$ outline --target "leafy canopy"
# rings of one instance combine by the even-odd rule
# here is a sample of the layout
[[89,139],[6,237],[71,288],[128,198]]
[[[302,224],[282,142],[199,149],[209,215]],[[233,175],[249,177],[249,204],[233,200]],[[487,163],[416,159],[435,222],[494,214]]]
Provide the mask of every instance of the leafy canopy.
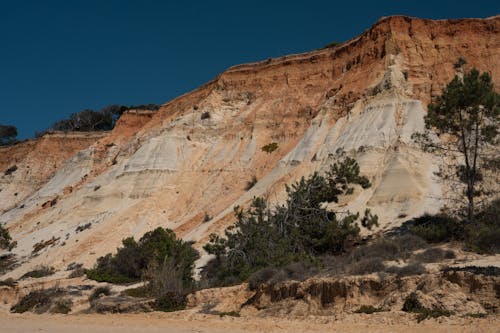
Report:
[[[474,220],[476,205],[475,198],[480,196],[484,198],[495,194],[493,189],[484,187],[484,173],[489,171],[490,179],[498,179],[497,172],[500,161],[498,150],[498,129],[500,110],[498,105],[499,95],[494,90],[492,79],[488,73],[480,74],[478,70],[474,69],[461,78],[457,76],[445,87],[441,96],[428,106],[428,113],[425,118],[427,132],[415,134],[414,138],[428,151],[438,151],[453,167],[451,172],[445,170],[444,178],[456,180],[457,184],[465,184],[465,189],[457,198],[466,205],[466,219],[470,224]],[[432,140],[430,135],[433,130],[441,139]],[[460,192],[460,186],[452,186]],[[441,137],[444,133],[448,137]]]
[[198,252],[192,248],[191,243],[176,238],[175,233],[169,229],[158,228],[147,233],[137,242],[131,237],[127,238],[122,241],[124,247],[118,248],[116,255],[108,254],[98,259],[94,268],[86,271],[87,276],[93,280],[114,283],[124,283],[140,281],[144,273],[149,266],[154,265],[158,266],[167,261],[171,261],[173,266],[179,271],[183,281],[187,283],[192,283],[192,272],[195,260],[199,257]]
[[5,125],[0,125],[0,146],[7,145],[11,144],[16,142],[16,138],[18,134],[17,129],[15,126]]

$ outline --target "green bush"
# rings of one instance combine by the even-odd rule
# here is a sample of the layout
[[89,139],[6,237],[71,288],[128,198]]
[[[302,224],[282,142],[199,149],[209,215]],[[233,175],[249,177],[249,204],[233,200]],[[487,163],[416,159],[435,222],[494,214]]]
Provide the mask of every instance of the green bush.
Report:
[[30,292],[25,296],[17,303],[11,307],[10,311],[16,313],[23,313],[29,311],[33,311],[37,313],[42,313],[48,311],[52,305],[55,299],[61,296],[65,292],[61,289],[57,288],[52,288],[48,289],[36,290]]
[[427,214],[412,220],[413,225],[410,225],[409,230],[412,233],[431,243],[444,242],[463,239],[465,232],[463,224],[456,219],[443,214],[433,215]]
[[0,286],[16,287],[17,283],[13,278],[8,278],[4,280],[0,280]]
[[406,312],[409,312],[418,314],[417,319],[418,322],[430,318],[435,318],[443,316],[449,316],[453,314],[453,312],[444,309],[438,308],[429,309],[422,306],[418,299],[416,293],[411,293],[405,300],[402,310]]
[[15,144],[17,142],[16,138],[18,134],[17,129],[15,126],[5,125],[0,125],[0,146]]
[[386,267],[386,272],[391,273],[397,274],[397,276],[402,277],[406,276],[419,275],[423,274],[427,272],[424,266],[420,263],[411,263],[409,264],[401,267],[395,266],[391,266],[387,268]]
[[33,270],[28,272],[23,275],[22,275],[20,279],[31,278],[39,278],[49,276],[54,274],[55,272],[54,268],[47,266],[43,265],[37,267]]
[[10,253],[6,254],[0,255],[0,275],[2,275],[11,270],[15,268],[17,264],[16,256]]
[[51,309],[50,312],[52,313],[67,314],[71,311],[73,303],[71,299],[61,299],[57,301],[56,301],[54,305]]
[[151,104],[144,104],[142,105],[131,106],[117,105],[108,105],[97,111],[90,109],[86,109],[76,113],[72,113],[68,119],[64,119],[53,123],[49,129],[45,131],[35,133],[35,137],[39,137],[50,131],[79,131],[83,132],[92,131],[108,131],[113,129],[118,119],[125,111],[133,109],[141,109],[155,111],[159,109],[161,105]]
[[18,169],[17,165],[14,165],[10,167],[4,172],[4,175],[10,175],[14,173]]
[[444,250],[440,248],[430,248],[414,256],[416,261],[427,263],[439,262],[445,259],[451,259],[455,258],[455,254],[453,251],[449,250]]
[[331,48],[333,48],[343,43],[339,42],[334,42],[336,41],[332,42],[331,42],[324,46],[322,49]]
[[[344,252],[346,244],[358,237],[360,229],[357,223],[360,214],[347,214],[341,217],[324,207],[324,202],[337,202],[340,195],[352,193],[354,183],[366,189],[370,184],[367,178],[359,175],[359,167],[354,159],[347,158],[341,162],[333,164],[324,176],[314,172],[309,178],[303,178],[291,186],[286,186],[287,198],[285,203],[270,209],[263,198],[255,198],[247,211],[235,207],[236,224],[226,230],[224,238],[212,233],[209,243],[203,249],[216,256],[206,267],[203,273],[211,285],[227,285],[244,281],[254,272],[267,267],[282,267],[294,262],[305,261],[314,261],[317,256],[328,254],[339,254]],[[368,213],[364,216],[365,225],[370,227],[376,223],[376,217]]]
[[379,257],[373,257],[369,258],[364,258],[357,262],[353,263],[349,265],[348,272],[353,275],[360,275],[371,274],[371,273],[384,271],[385,267],[383,260]]
[[492,254],[496,253],[500,253],[500,198],[493,201],[475,216],[474,224],[466,228],[467,232],[467,236],[465,240],[465,243],[468,248],[480,253],[488,253]]
[[500,253],[500,219],[497,217],[500,216],[500,199],[496,199],[491,202],[478,213],[474,216],[474,222],[470,224],[452,217],[447,216],[443,214],[433,215],[425,215],[410,221],[409,231],[414,234],[430,242],[448,242],[453,240],[462,242],[468,249],[480,253]]
[[154,263],[158,264],[163,262],[167,258],[171,258],[175,261],[175,265],[181,270],[184,281],[192,281],[192,270],[194,266],[194,262],[199,256],[197,252],[192,248],[191,243],[176,239],[175,233],[169,229],[158,228],[147,233],[137,242],[131,237],[127,238],[122,241],[123,247],[118,248],[116,255],[108,254],[98,259],[96,264],[93,269],[86,270],[87,277],[100,282],[119,283],[127,283],[140,281],[144,272],[149,265]]
[[247,182],[244,189],[246,191],[248,191],[255,186],[255,185],[258,181],[257,177],[255,176],[257,175],[253,175],[251,179],[252,180],[247,181]]
[[355,313],[359,313],[372,314],[377,312],[381,312],[385,311],[381,308],[377,308],[370,305],[362,305],[360,308],[353,312]]
[[85,269],[80,267],[75,269],[69,274],[68,278],[72,279],[73,278],[81,277],[85,275]]
[[111,291],[109,287],[107,286],[103,286],[105,287],[99,287],[94,290],[91,294],[88,299],[91,303],[95,300],[99,298],[104,295],[105,296],[109,296],[111,293]]
[[123,283],[145,281],[144,290],[137,290],[137,292],[155,298],[155,309],[163,311],[176,311],[184,308],[186,304],[186,296],[194,287],[193,273],[194,263],[199,257],[198,252],[192,248],[192,243],[177,239],[174,232],[169,229],[158,228],[147,233],[137,242],[131,237],[123,240],[123,247],[119,248],[115,255],[109,254],[98,259],[94,268],[86,271],[88,277],[95,280],[113,283]]
[[0,249],[5,249],[9,251],[10,251],[15,247],[17,243],[16,242],[12,242],[12,239],[7,229],[0,224]]
[[148,297],[150,296],[149,291],[149,290],[146,285],[142,286],[141,286],[134,288],[127,289],[121,292],[122,297],[123,296],[127,296],[139,298],[143,298]]
[[261,150],[269,154],[270,154],[276,150],[278,149],[278,143],[274,142],[272,142],[262,147]]
[[177,265],[174,259],[170,259],[159,263],[152,263],[147,269],[144,274],[144,279],[149,282],[145,285],[148,295],[156,298],[155,305],[155,309],[162,311],[177,311],[185,308],[186,304],[186,297],[194,288],[194,282],[191,277],[191,274],[188,279],[184,276],[183,269]]
[[393,260],[408,259],[414,251],[428,246],[426,242],[417,236],[411,235],[402,235],[395,237],[382,237],[367,245],[356,248],[349,253],[348,261],[351,263],[364,259],[377,257],[386,260]]
[[469,272],[478,275],[478,274],[488,276],[500,276],[500,268],[495,266],[466,266],[464,267],[447,267],[443,269],[443,272],[455,272],[460,271]]

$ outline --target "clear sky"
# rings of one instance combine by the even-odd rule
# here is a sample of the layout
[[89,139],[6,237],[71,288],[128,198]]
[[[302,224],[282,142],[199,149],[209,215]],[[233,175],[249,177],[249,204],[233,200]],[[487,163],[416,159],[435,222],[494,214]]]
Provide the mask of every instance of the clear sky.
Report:
[[453,1],[403,0],[308,1],[280,0],[227,1],[93,0],[0,0],[0,123],[18,126],[19,138],[33,137],[35,131],[46,129],[55,121],[86,108],[98,109],[109,104],[161,104],[206,82],[232,65],[316,49],[334,41],[340,42],[360,34],[383,16],[399,14],[429,18],[487,17],[500,14],[500,0]]

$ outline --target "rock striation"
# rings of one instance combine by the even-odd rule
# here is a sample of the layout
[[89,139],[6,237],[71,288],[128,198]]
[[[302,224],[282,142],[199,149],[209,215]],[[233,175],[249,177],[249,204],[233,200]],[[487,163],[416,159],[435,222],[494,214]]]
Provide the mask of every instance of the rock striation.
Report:
[[[339,204],[355,212],[367,207],[380,216],[381,230],[400,225],[404,219],[439,210],[442,185],[434,175],[439,162],[436,156],[425,154],[411,140],[412,133],[422,129],[426,106],[454,76],[474,67],[491,74],[496,86],[500,88],[500,17],[436,21],[399,16],[382,19],[358,37],[334,47],[232,67],[202,87],[166,103],[155,113],[136,110],[125,113],[111,132],[96,134],[52,134],[0,150],[0,167],[5,170],[15,164],[18,170],[0,177],[0,223],[5,224],[18,245],[14,250],[20,261],[20,266],[5,276],[17,278],[36,265],[45,264],[61,269],[74,261],[90,267],[99,256],[114,251],[122,239],[131,235],[137,237],[158,226],[170,228],[185,239],[194,241],[200,249],[212,232],[221,232],[234,221],[233,206],[246,204],[255,196],[266,196],[271,202],[283,199],[284,185],[316,170],[321,171],[343,155],[354,156],[374,185],[366,191],[358,190]],[[269,154],[260,148],[275,141],[277,149]],[[245,190],[246,183],[254,176],[259,180],[249,191]],[[213,217],[209,222],[204,221],[205,213]]]

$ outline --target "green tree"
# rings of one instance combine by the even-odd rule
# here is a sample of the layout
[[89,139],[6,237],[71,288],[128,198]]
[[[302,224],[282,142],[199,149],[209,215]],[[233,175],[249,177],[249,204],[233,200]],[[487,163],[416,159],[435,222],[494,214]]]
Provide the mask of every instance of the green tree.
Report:
[[[487,193],[479,186],[483,179],[483,172],[497,168],[500,161],[498,154],[498,125],[500,109],[498,105],[499,95],[495,92],[491,77],[488,73],[481,74],[474,69],[462,77],[457,76],[445,87],[441,96],[428,106],[428,113],[425,118],[426,133],[416,133],[415,138],[425,149],[461,157],[454,162],[455,175],[465,186],[466,219],[471,225],[474,221],[475,209],[476,209],[475,200],[477,196],[492,194],[491,192]],[[431,140],[431,132],[438,134],[439,140]]]
[[17,129],[15,126],[5,125],[0,125],[0,146],[7,145],[11,144],[16,142],[16,138],[18,134]]

